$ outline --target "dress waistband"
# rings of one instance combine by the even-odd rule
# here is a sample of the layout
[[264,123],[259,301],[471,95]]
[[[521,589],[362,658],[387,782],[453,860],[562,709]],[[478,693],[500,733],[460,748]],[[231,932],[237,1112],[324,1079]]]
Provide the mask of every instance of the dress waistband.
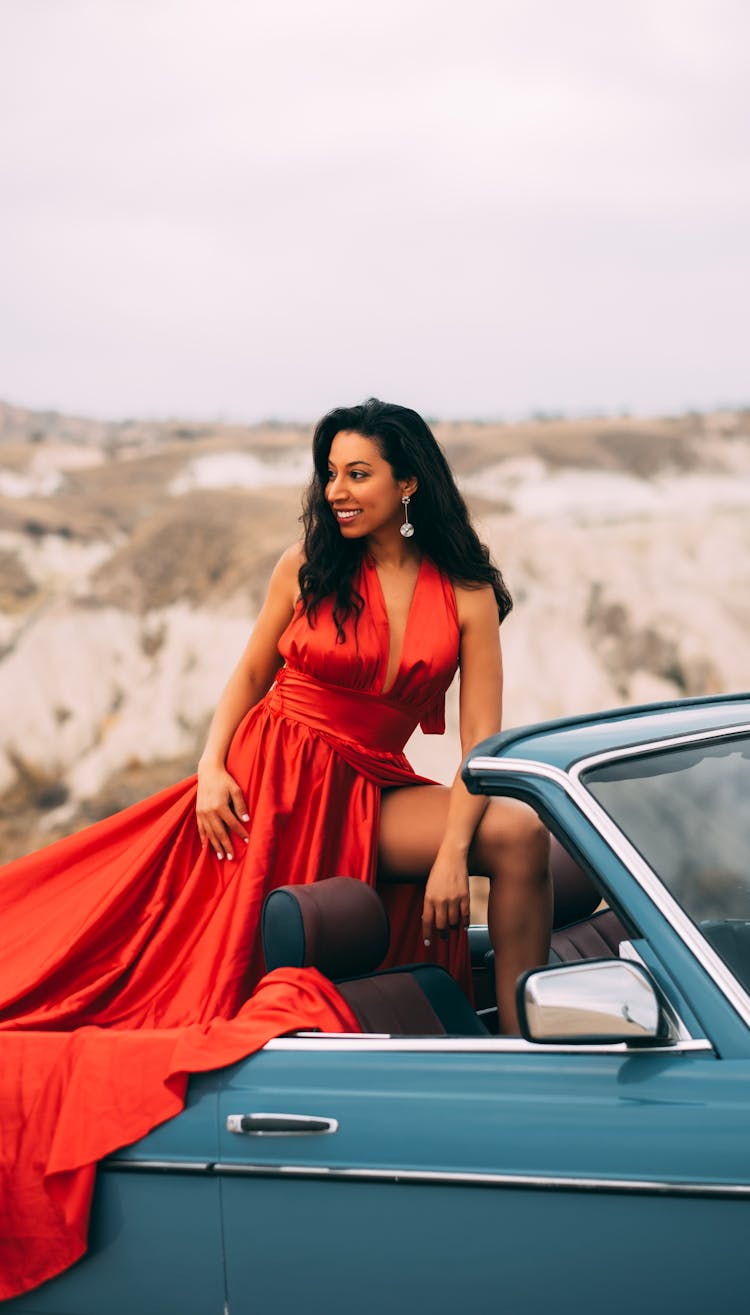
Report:
[[267,698],[271,710],[303,723],[331,737],[380,752],[400,754],[419,721],[419,712],[413,713],[382,696],[324,683],[305,673],[284,666],[279,672]]

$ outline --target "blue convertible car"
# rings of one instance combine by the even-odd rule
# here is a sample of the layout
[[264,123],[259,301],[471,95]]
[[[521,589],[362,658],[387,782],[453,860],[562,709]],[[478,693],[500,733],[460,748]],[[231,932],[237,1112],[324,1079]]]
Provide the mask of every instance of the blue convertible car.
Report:
[[366,1030],[360,1035],[298,1034],[270,1042],[259,1054],[230,1068],[192,1079],[186,1111],[104,1163],[98,1175],[89,1254],[69,1272],[6,1306],[9,1311],[86,1315],[343,1315],[391,1312],[670,1312],[731,1315],[750,1306],[750,698],[741,695],[622,710],[506,732],[475,748],[463,767],[470,791],[523,798],[537,810],[555,835],[556,926],[550,962],[518,983],[525,1039],[508,1039],[493,1032],[492,963],[486,928],[471,928],[477,1010],[436,967],[376,973],[387,934],[378,898],[366,887],[340,879],[271,895],[265,910],[265,945],[270,963],[314,962],[337,979]]

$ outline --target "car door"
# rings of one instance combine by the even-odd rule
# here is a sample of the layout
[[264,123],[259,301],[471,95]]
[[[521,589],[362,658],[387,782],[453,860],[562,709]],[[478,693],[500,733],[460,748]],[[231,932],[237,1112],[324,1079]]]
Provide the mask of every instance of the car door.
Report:
[[75,1266],[29,1293],[3,1304],[4,1313],[22,1315],[173,1315],[223,1315],[225,1307],[224,1272],[220,1223],[219,1183],[212,1169],[217,1156],[217,1075],[207,1074],[190,1080],[185,1110],[130,1147],[124,1147],[99,1167],[92,1208],[87,1253]]
[[[672,1309],[684,1312],[746,1311],[748,1265],[745,1239],[750,1221],[750,1138],[747,1131],[750,1058],[718,1059],[706,1041],[687,1041],[671,1048],[631,1051],[611,1047],[542,1047],[508,1039],[459,1041],[313,1037],[281,1040],[225,1074],[219,1098],[219,1162],[230,1315],[289,1315],[302,1309],[339,1313],[486,1310],[584,1312]],[[266,1116],[240,1131],[242,1116]],[[320,1129],[295,1119],[321,1120]]]

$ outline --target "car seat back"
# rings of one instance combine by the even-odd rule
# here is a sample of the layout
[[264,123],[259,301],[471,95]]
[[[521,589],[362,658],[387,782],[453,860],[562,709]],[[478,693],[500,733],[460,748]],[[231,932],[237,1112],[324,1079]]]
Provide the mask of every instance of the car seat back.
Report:
[[440,966],[424,964],[375,972],[389,949],[389,927],[386,912],[377,892],[365,883],[349,877],[333,877],[308,885],[281,886],[266,897],[262,917],[262,938],[266,968],[313,966],[336,982],[338,989],[350,1005],[364,1031],[384,1032],[393,1035],[487,1035],[486,1030],[455,980]]

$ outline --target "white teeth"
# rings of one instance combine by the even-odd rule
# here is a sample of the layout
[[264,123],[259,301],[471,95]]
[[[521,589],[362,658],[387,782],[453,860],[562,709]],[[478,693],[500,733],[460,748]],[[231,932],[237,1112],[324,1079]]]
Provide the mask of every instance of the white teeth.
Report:
[[357,510],[345,511],[338,511],[335,513],[338,519],[347,521],[352,519],[360,513],[358,509]]

